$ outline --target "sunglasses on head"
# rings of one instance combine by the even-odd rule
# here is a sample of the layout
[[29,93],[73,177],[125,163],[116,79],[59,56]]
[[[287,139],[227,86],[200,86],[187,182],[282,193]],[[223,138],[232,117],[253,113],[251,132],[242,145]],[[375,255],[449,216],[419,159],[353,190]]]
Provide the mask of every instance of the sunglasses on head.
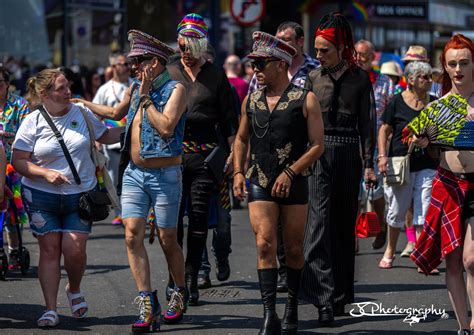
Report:
[[280,61],[280,59],[270,58],[267,58],[263,59],[257,59],[253,60],[251,64],[253,69],[255,70],[262,71],[266,66],[268,64],[271,62],[278,61]]

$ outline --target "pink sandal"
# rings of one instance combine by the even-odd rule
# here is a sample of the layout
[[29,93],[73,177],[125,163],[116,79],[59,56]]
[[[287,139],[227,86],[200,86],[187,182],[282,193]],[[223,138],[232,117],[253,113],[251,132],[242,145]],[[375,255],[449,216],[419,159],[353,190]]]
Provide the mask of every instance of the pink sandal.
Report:
[[393,262],[395,258],[395,256],[394,256],[390,259],[383,256],[383,257],[380,261],[378,265],[379,268],[382,269],[391,269],[393,266]]

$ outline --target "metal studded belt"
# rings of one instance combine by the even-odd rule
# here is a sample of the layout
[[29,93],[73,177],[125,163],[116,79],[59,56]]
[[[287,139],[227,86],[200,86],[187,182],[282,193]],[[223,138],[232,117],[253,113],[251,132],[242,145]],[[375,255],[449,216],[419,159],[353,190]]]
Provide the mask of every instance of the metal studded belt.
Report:
[[327,142],[333,143],[352,144],[358,144],[359,142],[359,138],[355,137],[339,136],[329,135],[325,135],[324,137],[324,141]]

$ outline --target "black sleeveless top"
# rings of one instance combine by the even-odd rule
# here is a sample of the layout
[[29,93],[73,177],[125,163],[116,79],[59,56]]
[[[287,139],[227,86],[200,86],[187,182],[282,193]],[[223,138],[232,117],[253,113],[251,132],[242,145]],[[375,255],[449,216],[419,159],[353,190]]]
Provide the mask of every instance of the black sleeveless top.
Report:
[[308,91],[290,83],[282,95],[271,114],[266,101],[266,87],[262,88],[250,94],[247,102],[246,111],[249,121],[250,147],[250,165],[246,176],[251,182],[264,188],[271,187],[284,168],[289,167],[304,154],[308,146],[308,138],[307,121],[303,113],[303,105]]

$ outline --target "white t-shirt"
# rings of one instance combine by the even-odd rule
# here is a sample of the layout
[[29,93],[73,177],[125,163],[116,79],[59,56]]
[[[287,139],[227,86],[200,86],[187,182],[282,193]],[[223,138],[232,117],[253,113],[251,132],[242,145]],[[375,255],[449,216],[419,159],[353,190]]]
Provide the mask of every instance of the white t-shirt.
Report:
[[115,107],[123,100],[125,93],[129,86],[129,83],[123,83],[112,80],[110,80],[101,86],[100,86],[92,102],[97,104],[110,106],[111,107]]
[[[95,96],[92,101],[93,103],[113,107],[115,107],[123,100],[125,93],[131,83],[130,79],[127,83],[124,83],[112,80],[110,80],[101,86],[100,86]],[[120,142],[114,144],[106,145],[106,148],[111,149],[120,149]],[[107,122],[107,118],[104,122],[109,128],[111,124],[116,122]]]
[[[92,161],[89,135],[87,125],[79,107],[72,104],[68,114],[58,117],[50,116],[53,122],[62,136],[81,180],[81,185],[77,185],[59,142],[47,122],[38,110],[34,111],[24,119],[18,131],[13,145],[13,149],[31,152],[31,161],[38,166],[60,172],[68,178],[71,184],[53,185],[43,178],[33,178],[23,177],[22,183],[26,186],[43,191],[58,194],[75,194],[93,189],[97,182],[94,165]],[[94,115],[89,109],[84,108],[90,119],[94,130],[95,139],[102,137],[107,129]]]

